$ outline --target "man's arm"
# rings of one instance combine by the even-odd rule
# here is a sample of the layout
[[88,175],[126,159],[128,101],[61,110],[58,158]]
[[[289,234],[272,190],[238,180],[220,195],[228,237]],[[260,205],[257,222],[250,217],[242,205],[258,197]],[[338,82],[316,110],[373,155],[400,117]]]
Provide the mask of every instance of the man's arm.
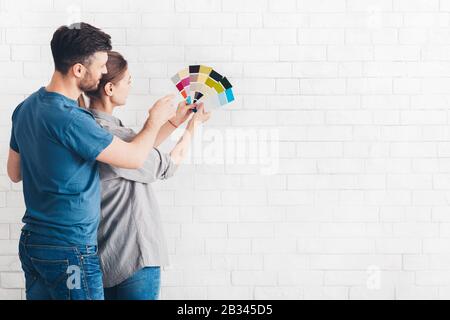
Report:
[[7,169],[8,175],[12,182],[17,183],[21,182],[22,180],[21,172],[20,167],[20,154],[11,149],[10,148],[7,164]]
[[161,127],[148,121],[139,134],[134,138],[132,142],[126,142],[114,136],[113,142],[97,157],[97,161],[98,161],[117,167],[127,169],[137,169],[142,167],[148,155],[153,147],[156,137]]
[[163,125],[165,123],[175,115],[175,110],[172,105],[173,95],[169,95],[159,100],[153,107],[150,112],[150,116],[140,133],[130,142],[126,142],[114,136],[113,142],[97,157],[98,161],[120,168],[131,169],[137,169],[142,167],[150,152],[153,149],[158,133]]

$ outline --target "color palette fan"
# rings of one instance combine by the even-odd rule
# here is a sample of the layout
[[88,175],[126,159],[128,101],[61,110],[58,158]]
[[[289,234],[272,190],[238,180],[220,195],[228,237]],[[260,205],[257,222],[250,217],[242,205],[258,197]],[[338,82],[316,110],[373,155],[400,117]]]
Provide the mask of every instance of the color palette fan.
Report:
[[187,68],[182,70],[172,77],[172,81],[175,85],[188,104],[196,103],[200,100],[207,100],[213,103],[213,105],[223,106],[232,102],[235,100],[231,84],[228,79],[217,72],[210,67],[202,65],[192,65]]

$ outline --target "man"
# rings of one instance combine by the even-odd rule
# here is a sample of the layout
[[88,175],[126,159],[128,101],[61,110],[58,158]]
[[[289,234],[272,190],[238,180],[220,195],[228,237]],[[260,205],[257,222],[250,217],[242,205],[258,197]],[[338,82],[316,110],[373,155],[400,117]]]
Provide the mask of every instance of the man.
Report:
[[8,175],[14,183],[22,181],[26,206],[19,248],[19,254],[26,281],[26,298],[31,299],[103,299],[102,275],[97,255],[97,230],[100,212],[100,188],[97,161],[123,168],[136,169],[141,167],[152,149],[159,131],[164,124],[176,114],[172,104],[173,96],[162,98],[151,108],[147,122],[135,139],[128,143],[113,136],[98,125],[90,112],[79,107],[76,100],[82,92],[96,89],[103,74],[107,73],[106,65],[108,57],[107,52],[112,49],[110,36],[89,24],[81,23],[59,28],[54,34],[51,45],[55,68],[50,84],[34,93],[18,106],[11,117],[13,123],[8,161]]

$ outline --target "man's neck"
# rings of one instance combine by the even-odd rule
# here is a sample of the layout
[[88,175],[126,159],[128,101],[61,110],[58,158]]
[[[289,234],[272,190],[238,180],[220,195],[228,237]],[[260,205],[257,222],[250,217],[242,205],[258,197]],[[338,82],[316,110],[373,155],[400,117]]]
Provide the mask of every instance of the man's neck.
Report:
[[77,100],[82,93],[78,87],[72,83],[69,79],[65,77],[59,72],[55,72],[53,75],[51,80],[46,89],[49,92],[53,92],[58,93],[65,96],[70,99]]

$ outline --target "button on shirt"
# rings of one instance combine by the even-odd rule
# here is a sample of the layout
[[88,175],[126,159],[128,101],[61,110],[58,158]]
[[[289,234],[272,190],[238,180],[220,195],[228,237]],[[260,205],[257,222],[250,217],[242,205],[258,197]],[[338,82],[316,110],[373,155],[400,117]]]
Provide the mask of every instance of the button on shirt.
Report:
[[12,119],[13,124],[10,145],[11,149],[20,154],[23,188],[26,210],[23,220],[25,224],[23,230],[32,232],[52,238],[54,243],[73,245],[97,245],[97,231],[100,215],[100,184],[97,157],[113,141],[113,136],[98,125],[90,112],[79,107],[76,101],[57,93],[48,92],[44,87],[31,95],[15,109]]
[[[156,181],[168,179],[174,174],[176,167],[169,154],[163,153],[154,147],[150,153],[142,168],[135,170],[118,168],[104,164],[100,164],[101,190],[102,203],[101,218],[98,234],[99,254],[103,272],[104,287],[108,288],[118,285],[139,270],[145,267],[169,265],[168,252],[163,230],[158,203],[151,184]],[[132,129],[124,127],[120,120],[109,114],[95,110],[91,110],[97,121],[103,128],[124,141],[130,142],[137,135]]]

